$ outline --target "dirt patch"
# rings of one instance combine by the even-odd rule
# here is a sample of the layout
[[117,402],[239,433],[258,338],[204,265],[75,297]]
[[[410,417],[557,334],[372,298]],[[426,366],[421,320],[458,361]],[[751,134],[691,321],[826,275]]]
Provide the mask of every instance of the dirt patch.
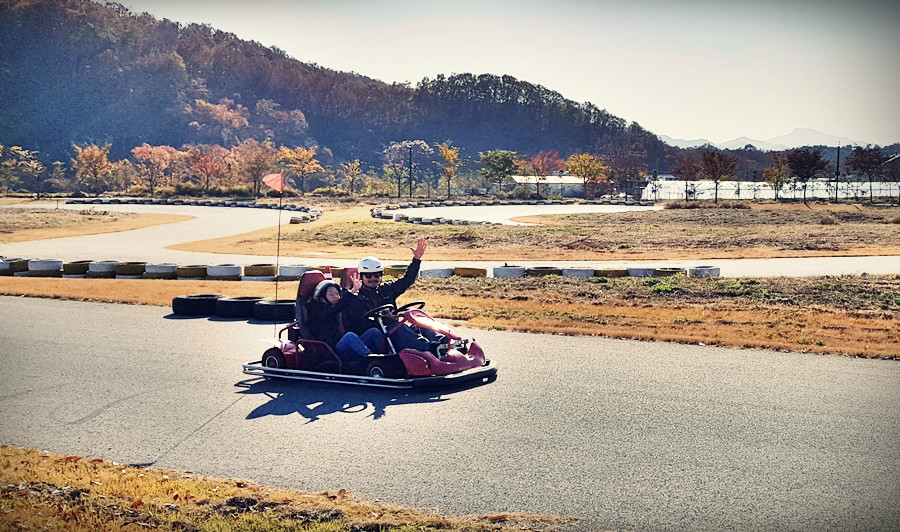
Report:
[[191,220],[192,216],[165,214],[145,214],[123,213],[91,209],[78,210],[60,209],[24,208],[20,209],[0,209],[0,243],[7,243],[124,231],[162,224]]
[[[900,224],[888,222],[900,215],[900,208],[841,207],[832,210],[798,209],[700,209],[557,215],[525,218],[538,226],[428,226],[405,224],[369,218],[367,209],[347,210],[339,220],[328,215],[310,225],[282,227],[281,252],[286,255],[355,258],[371,254],[390,260],[409,259],[408,247],[421,235],[429,239],[428,260],[539,260],[551,257],[555,260],[639,260],[891,255],[900,254]],[[278,232],[273,228],[227,238],[179,245],[177,249],[193,251],[262,254],[275,254]]]

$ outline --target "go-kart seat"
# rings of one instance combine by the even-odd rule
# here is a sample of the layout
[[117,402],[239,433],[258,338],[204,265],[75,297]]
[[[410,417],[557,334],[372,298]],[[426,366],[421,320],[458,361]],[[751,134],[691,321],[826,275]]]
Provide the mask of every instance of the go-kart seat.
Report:
[[318,283],[326,279],[325,275],[320,270],[307,270],[301,277],[295,303],[295,318],[298,326],[289,330],[288,338],[295,342],[300,339],[315,339],[308,325],[308,313],[306,305],[309,302]]

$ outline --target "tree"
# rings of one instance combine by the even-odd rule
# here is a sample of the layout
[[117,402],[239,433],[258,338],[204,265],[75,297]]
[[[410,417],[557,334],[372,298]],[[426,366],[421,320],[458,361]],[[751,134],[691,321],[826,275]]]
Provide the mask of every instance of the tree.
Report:
[[412,197],[412,181],[413,157],[417,155],[429,155],[433,153],[432,149],[424,140],[407,140],[399,142],[393,142],[382,151],[382,156],[386,164],[392,167],[396,172],[398,187],[398,199],[401,195],[401,178],[403,168],[407,168],[407,174],[409,185],[409,196]]
[[677,163],[670,168],[670,173],[680,180],[684,181],[685,185],[685,201],[689,200],[692,194],[689,194],[689,182],[696,181],[701,170],[701,166],[698,162],[690,161],[685,159]]
[[610,167],[605,164],[593,155],[585,153],[575,153],[570,156],[566,162],[565,167],[569,172],[582,180],[585,198],[590,198],[595,196],[595,190],[601,183],[609,183],[609,177]]
[[227,166],[226,157],[229,151],[218,145],[190,145],[185,147],[188,155],[188,164],[193,174],[199,176],[204,193],[208,195],[212,184],[221,184],[227,171]]
[[768,184],[773,188],[776,203],[778,200],[778,193],[783,188],[787,181],[790,170],[789,167],[786,154],[782,152],[772,152],[771,156],[772,160],[771,164],[764,170],[763,177]]
[[732,156],[721,151],[706,150],[701,153],[701,165],[700,172],[702,176],[714,182],[715,188],[715,203],[718,203],[718,190],[720,182],[727,179],[732,176],[737,167],[737,160]]
[[883,164],[884,168],[884,176],[889,181],[898,184],[898,192],[897,203],[900,207],[900,153],[888,158]]
[[825,170],[827,166],[827,161],[823,158],[821,149],[801,148],[787,151],[787,162],[792,176],[795,182],[801,184],[803,191],[803,201],[806,205],[806,194],[809,181]]
[[324,171],[323,167],[315,158],[317,150],[316,146],[306,148],[299,146],[292,149],[284,146],[277,151],[277,158],[286,165],[284,166],[299,179],[300,189],[301,193],[305,193],[306,189],[305,182],[307,176],[314,173]]
[[498,185],[498,191],[502,193],[503,180],[513,175],[516,169],[516,161],[518,157],[517,152],[506,150],[492,150],[485,153],[479,153],[479,160],[482,165],[481,174],[489,180],[496,180]]
[[348,190],[351,196],[352,196],[357,182],[361,174],[359,158],[354,160],[355,161],[349,162],[341,163],[340,167],[346,181]]
[[101,147],[94,144],[88,144],[84,146],[73,145],[76,156],[71,162],[75,174],[76,186],[81,189],[89,191],[97,195],[105,190],[112,175],[112,166],[108,158],[111,145],[107,144]]
[[447,184],[447,198],[451,198],[451,185],[456,175],[457,170],[460,166],[459,157],[459,148],[452,147],[449,140],[441,144],[437,145],[438,150],[442,160],[441,166],[443,179],[445,179]]
[[873,199],[873,195],[872,184],[876,177],[882,175],[885,169],[883,165],[886,159],[882,154],[880,148],[867,146],[868,147],[854,147],[850,155],[846,157],[845,164],[853,170],[866,176],[869,182],[870,194],[870,203]]
[[223,98],[217,105],[201,99],[196,99],[193,106],[188,106],[184,109],[186,114],[194,119],[188,125],[204,138],[209,141],[221,141],[227,146],[235,145],[240,142],[240,137],[249,131],[249,110],[239,104],[235,104],[234,100]]
[[37,158],[37,152],[25,149],[19,146],[11,146],[6,152],[5,158],[2,144],[0,146],[0,181],[8,192],[10,187],[20,183],[24,183],[37,193],[39,199],[41,191],[41,180],[45,173],[46,168]]
[[171,172],[178,159],[183,153],[170,146],[153,146],[146,143],[132,149],[132,155],[137,162],[139,173],[147,179],[149,195],[153,198],[157,186],[170,184],[166,178],[172,176]]
[[269,173],[273,168],[278,158],[277,151],[271,141],[259,142],[253,139],[249,139],[231,148],[228,158],[231,170],[235,173],[239,180],[249,184],[254,195],[259,196],[263,176]]
[[633,184],[642,181],[646,175],[647,167],[645,161],[646,151],[639,139],[635,139],[631,136],[625,136],[612,141],[607,148],[604,158],[610,168],[610,178],[619,190],[629,194],[633,193]]
[[543,150],[529,160],[529,164],[534,171],[537,179],[536,186],[537,197],[541,197],[539,188],[540,182],[545,181],[548,176],[563,169],[564,163],[560,157],[558,151],[554,150]]

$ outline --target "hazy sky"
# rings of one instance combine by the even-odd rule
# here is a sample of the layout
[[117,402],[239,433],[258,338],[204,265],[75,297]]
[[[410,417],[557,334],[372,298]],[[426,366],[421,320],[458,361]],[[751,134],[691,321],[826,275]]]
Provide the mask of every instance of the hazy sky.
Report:
[[206,23],[245,39],[280,48],[294,58],[336,70],[352,71],[387,82],[412,82],[442,74],[463,73],[508,75],[547,87],[574,101],[588,101],[626,120],[635,121],[655,133],[683,139],[705,138],[718,143],[744,136],[763,141],[805,127],[860,141],[885,145],[900,141],[900,1],[746,1],[462,0],[437,2],[428,0],[122,0],[129,9],[184,23]]

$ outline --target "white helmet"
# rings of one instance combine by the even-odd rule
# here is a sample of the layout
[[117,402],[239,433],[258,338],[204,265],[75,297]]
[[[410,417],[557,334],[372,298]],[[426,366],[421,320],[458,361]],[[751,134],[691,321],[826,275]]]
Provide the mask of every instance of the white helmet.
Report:
[[367,273],[372,273],[383,272],[384,269],[379,259],[373,256],[368,256],[360,260],[358,264],[358,271],[360,274]]
[[325,294],[328,287],[333,286],[337,288],[340,293],[340,285],[333,280],[327,279],[318,283],[315,288],[313,294],[313,299],[320,301],[324,301]]

